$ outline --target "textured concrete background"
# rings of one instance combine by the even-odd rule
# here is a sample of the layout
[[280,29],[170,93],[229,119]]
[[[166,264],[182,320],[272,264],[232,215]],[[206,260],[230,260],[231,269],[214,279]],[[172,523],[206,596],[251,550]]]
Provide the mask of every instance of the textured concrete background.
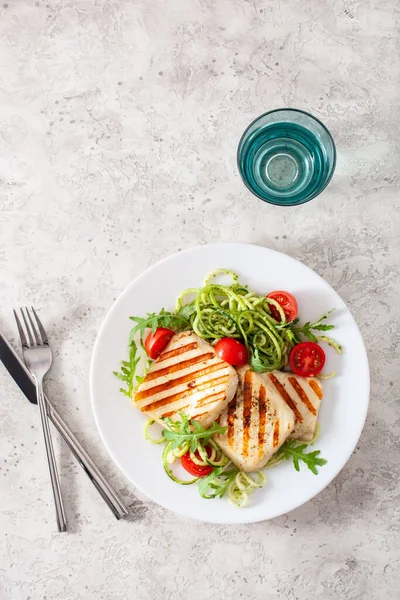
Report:
[[[396,0],[367,1],[168,0],[9,0],[0,4],[0,284],[1,328],[15,342],[12,307],[28,301],[41,309],[55,350],[55,363],[46,387],[63,416],[131,507],[132,522],[116,522],[63,445],[57,444],[70,533],[57,535],[38,413],[28,405],[1,367],[0,515],[0,598],[16,600],[162,600],[166,599],[323,600],[340,599],[395,600],[399,599],[399,439],[398,390],[400,214],[399,207],[399,8]],[[254,242],[291,254],[321,274],[347,301],[360,326],[368,348],[372,373],[371,409],[357,451],[338,478],[312,502],[286,516],[253,526],[221,527],[185,521],[139,496],[111,462],[95,428],[89,401],[88,374],[92,345],[107,308],[132,278],[159,259],[180,248],[215,241]],[[242,130],[257,114],[279,106],[294,106],[312,111],[332,130],[339,150],[338,170],[329,188],[310,204],[288,210],[263,204],[245,189],[235,167],[235,149]]]

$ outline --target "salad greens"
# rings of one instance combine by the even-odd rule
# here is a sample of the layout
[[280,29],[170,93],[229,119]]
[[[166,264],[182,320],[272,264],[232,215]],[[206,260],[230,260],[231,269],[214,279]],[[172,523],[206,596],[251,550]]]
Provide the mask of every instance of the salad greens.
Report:
[[[129,338],[128,355],[128,360],[121,361],[120,371],[113,371],[113,374],[125,384],[126,388],[120,388],[120,392],[129,397],[132,397],[133,390],[135,386],[141,383],[143,376],[136,376],[136,369],[140,359],[138,355],[138,347],[135,340],[136,334],[139,333],[140,337],[140,347],[144,349],[144,339],[147,329],[151,329],[153,334],[158,327],[164,327],[178,331],[182,331],[190,327],[189,321],[179,315],[161,309],[160,313],[148,313],[145,318],[131,316],[130,319],[137,324],[131,330]],[[147,360],[147,367],[151,362]]]
[[277,453],[277,457],[281,456],[286,460],[293,459],[294,468],[298,471],[300,470],[299,461],[304,462],[312,473],[316,475],[319,474],[316,467],[325,465],[328,461],[318,456],[321,452],[317,450],[310,452],[303,452],[308,445],[307,443],[300,444],[295,440],[286,440]]
[[[324,322],[332,311],[326,313],[314,323],[307,322],[300,327],[298,318],[288,323],[284,312],[276,301],[248,290],[248,287],[240,283],[237,274],[221,269],[207,278],[204,287],[197,289],[190,288],[179,295],[175,312],[168,312],[163,309],[158,313],[148,313],[146,317],[129,317],[135,324],[130,333],[129,340],[129,359],[121,363],[120,371],[114,373],[126,386],[120,390],[126,395],[131,396],[134,388],[143,378],[136,376],[136,370],[139,360],[137,356],[138,347],[135,340],[139,334],[139,345],[143,350],[146,331],[150,329],[154,333],[158,327],[165,327],[177,332],[191,329],[202,338],[211,343],[223,337],[237,338],[246,345],[249,357],[249,363],[254,371],[263,372],[282,369],[288,362],[288,357],[291,349],[305,338],[316,343],[324,341],[341,353],[341,346],[326,335],[316,336],[314,332],[327,332],[335,327]],[[214,275],[221,272],[232,277],[232,284],[227,286],[212,283]],[[279,322],[271,316],[271,305],[279,312],[281,318]],[[184,303],[188,295],[195,295],[194,300]]]
[[159,326],[171,329],[175,331],[179,331],[190,328],[189,320],[180,314],[168,312],[163,309],[161,309],[160,313],[148,313],[146,318],[132,316],[129,318],[137,324],[131,329],[129,340],[131,344],[135,336],[139,331],[141,343],[143,339],[146,329],[151,329],[153,334]]
[[215,434],[224,434],[228,427],[222,427],[215,422],[206,430],[198,421],[189,419],[186,415],[181,413],[181,417],[179,421],[174,421],[170,418],[163,419],[166,426],[162,433],[165,440],[172,442],[171,447],[172,450],[177,449],[183,442],[189,442],[189,449],[194,453],[197,448],[197,443],[201,440],[202,445],[205,446]]
[[[149,313],[144,317],[129,317],[134,323],[129,336],[128,359],[121,361],[120,371],[114,371],[114,375],[125,385],[119,390],[131,399],[135,388],[144,378],[136,375],[138,364],[145,355],[144,342],[148,329],[154,333],[159,326],[178,332],[192,329],[201,338],[212,344],[223,337],[236,338],[246,345],[250,365],[254,371],[265,372],[280,369],[287,365],[289,354],[292,348],[306,339],[316,343],[325,342],[341,354],[343,348],[324,333],[333,329],[326,321],[332,311],[328,311],[319,320],[299,325],[298,317],[289,323],[281,306],[274,300],[250,291],[247,286],[240,284],[237,274],[221,269],[206,279],[204,287],[197,289],[188,289],[179,296],[175,311],[170,312],[163,309],[158,313]],[[185,485],[198,481],[199,494],[204,498],[226,497],[237,506],[245,506],[251,491],[266,484],[266,478],[261,470],[251,474],[239,470],[222,451],[214,440],[215,435],[225,433],[226,429],[215,422],[207,430],[198,422],[181,413],[178,420],[164,419],[162,435],[157,441],[149,436],[148,429],[155,421],[149,420],[145,427],[145,436],[151,443],[165,443],[162,459],[165,471],[175,482]],[[294,468],[299,472],[302,461],[313,474],[318,474],[317,468],[325,465],[327,461],[319,456],[320,450],[307,452],[306,448],[318,438],[318,424],[315,437],[309,444],[290,439],[285,441],[264,468],[272,467],[286,460],[293,461]],[[196,465],[212,465],[213,471],[207,476],[190,480],[182,480],[175,476],[169,465],[187,453]],[[232,284],[226,286],[213,283],[216,273],[223,273],[232,277]],[[280,322],[271,315],[277,311],[280,316]],[[195,297],[189,301],[185,302],[189,295]],[[147,357],[147,368],[151,362]],[[324,335],[315,335],[321,331]]]
[[128,360],[121,361],[120,371],[113,371],[113,374],[121,381],[125,384],[125,388],[121,387],[118,391],[132,399],[132,395],[134,387],[134,381],[135,373],[137,365],[140,360],[140,356],[137,356],[137,346],[133,340],[129,342],[128,355]]
[[[265,485],[266,478],[261,469],[251,474],[240,471],[221,451],[213,439],[214,435],[224,433],[227,429],[214,422],[208,430],[194,420],[190,420],[186,415],[181,413],[179,418],[176,422],[169,418],[164,419],[165,427],[162,432],[162,437],[167,444],[163,453],[164,468],[168,476],[177,483],[187,485],[198,481],[198,489],[201,496],[206,499],[210,499],[218,497],[222,498],[226,495],[233,504],[242,507],[247,503],[249,494],[257,488]],[[300,462],[304,463],[313,474],[318,475],[317,467],[324,466],[328,462],[319,456],[320,450],[308,452],[304,451],[309,444],[299,442],[295,440],[286,440],[278,451],[267,464],[265,468],[274,466],[285,460],[292,460],[296,471],[300,471]],[[203,460],[196,460],[196,464],[214,465],[213,471],[205,477],[193,479],[189,481],[180,479],[173,474],[169,464],[186,452],[190,452],[192,459],[196,452]],[[205,448],[208,444],[213,451],[210,458]],[[216,448],[219,454],[215,453]]]

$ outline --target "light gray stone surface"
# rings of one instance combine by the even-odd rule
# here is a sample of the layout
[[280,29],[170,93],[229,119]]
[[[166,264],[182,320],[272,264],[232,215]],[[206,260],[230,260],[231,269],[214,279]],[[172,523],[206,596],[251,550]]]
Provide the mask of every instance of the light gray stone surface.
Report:
[[[396,0],[367,1],[165,0],[8,0],[0,5],[0,283],[1,329],[16,343],[11,308],[27,301],[42,309],[56,355],[47,387],[59,410],[132,509],[131,522],[116,522],[62,443],[57,442],[70,533],[57,535],[38,413],[24,399],[0,367],[1,413],[0,462],[0,600],[142,600],[242,598],[246,600],[396,600],[400,597],[399,563],[399,300],[399,8]],[[315,499],[287,516],[251,526],[223,527],[187,522],[139,496],[113,465],[96,432],[89,401],[88,374],[92,345],[107,308],[131,279],[159,259],[179,249],[209,242],[235,240],[257,243],[290,254],[316,270],[343,296],[359,323],[368,348],[372,375],[372,394],[369,415],[357,451],[335,481]],[[236,145],[244,127],[258,114],[279,106],[296,106],[313,112],[331,128],[339,149],[337,172],[327,191],[307,205],[288,210],[263,204],[242,186],[235,164]]]

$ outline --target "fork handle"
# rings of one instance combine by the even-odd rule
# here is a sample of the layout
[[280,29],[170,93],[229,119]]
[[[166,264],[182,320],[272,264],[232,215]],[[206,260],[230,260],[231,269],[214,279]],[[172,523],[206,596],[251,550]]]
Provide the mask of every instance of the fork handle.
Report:
[[61,493],[60,482],[54,452],[45,400],[43,392],[42,379],[36,379],[37,398],[39,407],[44,437],[50,475],[55,505],[58,530],[60,532],[64,532],[67,530],[67,526],[64,508]]
[[108,482],[92,460],[86,451],[68,427],[49,400],[45,397],[47,404],[47,411],[50,419],[68,446],[78,462],[94,485],[117,519],[127,516],[129,512],[126,506],[112,487]]

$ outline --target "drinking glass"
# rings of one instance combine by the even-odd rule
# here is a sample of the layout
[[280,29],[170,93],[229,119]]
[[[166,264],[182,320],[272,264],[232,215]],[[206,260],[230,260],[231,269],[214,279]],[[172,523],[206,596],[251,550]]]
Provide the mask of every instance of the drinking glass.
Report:
[[293,206],[307,202],[322,192],[331,180],[336,165],[336,151],[334,142],[330,133],[323,123],[307,112],[291,108],[286,109],[278,109],[265,113],[253,121],[244,132],[239,143],[237,157],[239,171],[244,182],[250,191],[264,201],[280,206]]

